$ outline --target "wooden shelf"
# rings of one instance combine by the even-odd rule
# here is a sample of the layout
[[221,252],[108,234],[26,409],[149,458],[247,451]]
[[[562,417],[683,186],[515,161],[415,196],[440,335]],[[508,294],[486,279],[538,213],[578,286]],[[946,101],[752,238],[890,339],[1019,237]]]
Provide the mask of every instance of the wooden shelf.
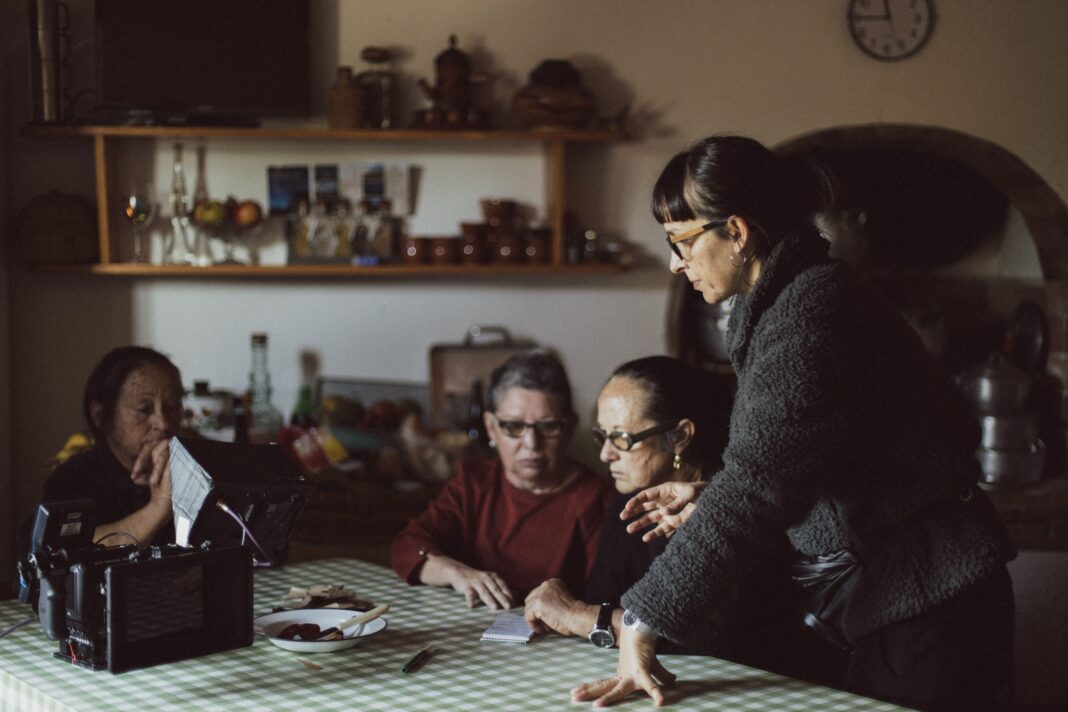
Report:
[[372,279],[383,278],[430,278],[455,276],[474,277],[488,277],[510,275],[612,274],[627,271],[623,266],[608,264],[587,264],[558,266],[553,264],[479,265],[401,265],[353,266],[342,264],[245,265],[215,265],[207,267],[198,267],[183,265],[161,265],[113,262],[105,264],[55,264],[35,265],[33,271],[49,273],[104,275],[118,277],[191,278],[300,278]]
[[628,136],[620,132],[562,129],[504,130],[341,129],[312,126],[217,127],[211,126],[120,126],[31,124],[22,128],[22,135],[29,137],[61,137],[176,138],[290,139],[412,142],[416,141],[505,142],[509,141],[587,143],[626,141]]
[[[100,263],[95,265],[58,265],[37,267],[42,271],[69,272],[134,277],[293,277],[316,278],[383,277],[429,277],[439,275],[531,275],[557,273],[607,273],[623,271],[622,267],[607,265],[568,266],[565,255],[567,146],[573,143],[607,143],[627,140],[627,135],[619,132],[560,129],[510,130],[475,130],[365,129],[343,130],[314,126],[269,125],[260,127],[47,125],[26,125],[22,130],[23,136],[48,139],[64,137],[89,138],[93,140]],[[490,265],[473,267],[458,265],[417,267],[401,265],[358,267],[343,265],[302,265],[266,266],[222,265],[205,268],[118,263],[112,249],[110,211],[98,207],[112,205],[113,151],[116,142],[132,139],[170,139],[174,138],[281,140],[291,139],[346,142],[373,142],[536,143],[544,146],[546,166],[546,211],[552,234],[550,263],[546,265]]]

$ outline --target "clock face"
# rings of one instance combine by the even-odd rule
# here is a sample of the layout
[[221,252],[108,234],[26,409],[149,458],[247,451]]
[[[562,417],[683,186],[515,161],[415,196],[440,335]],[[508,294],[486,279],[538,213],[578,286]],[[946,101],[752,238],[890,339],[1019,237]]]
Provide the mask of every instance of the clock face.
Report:
[[927,42],[933,26],[934,16],[931,0],[851,0],[848,19],[850,30],[854,40],[860,49],[875,59],[888,61],[901,60],[914,54]]

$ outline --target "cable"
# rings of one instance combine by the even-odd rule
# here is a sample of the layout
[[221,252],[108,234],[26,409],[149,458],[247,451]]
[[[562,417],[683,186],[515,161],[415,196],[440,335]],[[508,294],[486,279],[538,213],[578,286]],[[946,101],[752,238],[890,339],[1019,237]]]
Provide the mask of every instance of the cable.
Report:
[[234,519],[242,529],[243,533],[243,541],[245,536],[252,542],[265,561],[254,561],[254,565],[260,567],[270,567],[274,565],[273,561],[256,539],[249,529],[241,516],[230,508],[223,500],[220,499],[215,502],[216,506]]
[[35,622],[35,618],[31,617],[0,630],[0,638],[6,637],[7,635],[24,626]]
[[133,540],[136,544],[139,550],[143,549],[141,542],[133,535],[127,532],[121,531],[117,531],[106,534],[94,542],[95,545],[110,537],[115,536],[126,536]]

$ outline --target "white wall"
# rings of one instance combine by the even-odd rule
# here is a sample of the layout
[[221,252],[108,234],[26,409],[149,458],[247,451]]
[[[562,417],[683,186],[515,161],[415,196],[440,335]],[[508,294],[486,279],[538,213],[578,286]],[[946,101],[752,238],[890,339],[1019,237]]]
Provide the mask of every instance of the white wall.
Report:
[[[772,145],[814,130],[838,125],[889,122],[941,125],[998,143],[1020,157],[1062,196],[1068,196],[1068,146],[1063,122],[1068,114],[1068,4],[1060,0],[937,0],[935,34],[919,55],[900,63],[879,63],[853,46],[845,21],[848,0],[581,0],[392,0],[388,3],[316,2],[323,34],[315,46],[321,61],[314,85],[320,98],[338,63],[359,65],[358,51],[370,43],[398,48],[409,108],[423,105],[413,88],[415,78],[433,78],[433,59],[454,32],[480,68],[494,72],[502,105],[542,58],[570,58],[582,72],[607,115],[630,103],[638,140],[626,145],[578,148],[568,198],[588,225],[645,246],[658,257],[660,267],[619,276],[372,281],[263,281],[131,280],[16,273],[12,274],[12,406],[19,415],[11,434],[18,511],[27,512],[36,498],[45,460],[80,423],[79,392],[90,366],[108,347],[121,342],[151,343],[174,356],[188,381],[206,377],[217,387],[244,388],[248,363],[248,334],[261,328],[271,333],[270,357],[279,406],[288,411],[297,395],[300,350],[317,350],[327,374],[426,381],[428,347],[437,342],[456,342],[471,324],[500,324],[561,351],[574,379],[580,411],[586,416],[605,373],[623,359],[665,350],[666,269],[663,242],[647,207],[651,184],[670,155],[710,132],[746,133]],[[13,140],[13,208],[45,189],[60,188],[92,197],[91,148],[83,140],[35,141]],[[305,150],[310,158],[321,148],[278,144],[258,146],[255,156],[221,158],[242,148],[210,146],[211,188],[215,193],[263,191],[261,165]],[[24,27],[6,25],[4,41],[25,44]],[[166,175],[170,147],[161,146],[155,170]],[[14,97],[23,111],[16,124],[30,115],[24,97]],[[474,218],[474,202],[456,212]],[[485,170],[512,173],[507,163]]]

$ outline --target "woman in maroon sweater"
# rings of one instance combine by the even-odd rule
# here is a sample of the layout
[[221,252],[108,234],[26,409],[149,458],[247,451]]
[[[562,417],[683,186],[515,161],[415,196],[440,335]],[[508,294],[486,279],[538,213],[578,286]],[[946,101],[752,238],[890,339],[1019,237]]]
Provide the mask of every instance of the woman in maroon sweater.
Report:
[[512,357],[492,373],[484,422],[498,458],[466,460],[423,514],[413,519],[392,543],[391,558],[396,573],[410,584],[447,585],[464,594],[468,607],[483,603],[491,608],[510,608],[521,603],[528,592],[547,578],[560,577],[573,590],[582,591],[595,558],[611,483],[567,456],[575,424],[569,383],[561,362],[546,351],[531,351]]

